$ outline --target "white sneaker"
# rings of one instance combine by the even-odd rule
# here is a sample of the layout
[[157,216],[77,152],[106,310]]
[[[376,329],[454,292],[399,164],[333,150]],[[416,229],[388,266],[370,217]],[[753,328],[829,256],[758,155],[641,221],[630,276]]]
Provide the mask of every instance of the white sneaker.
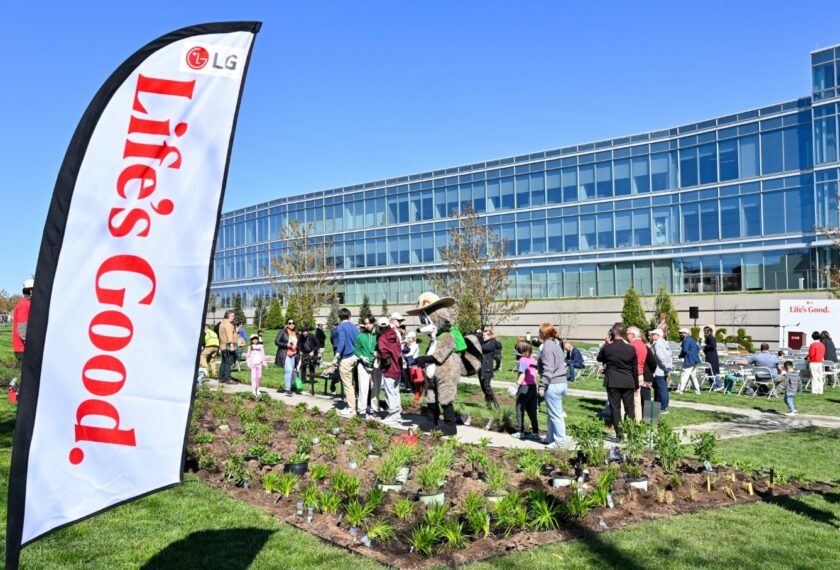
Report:
[[346,418],[351,418],[355,416],[356,414],[355,410],[348,408],[344,408],[338,412],[339,415]]
[[517,439],[522,439],[524,438],[524,434],[521,432],[516,432],[512,434],[511,433],[511,437]]
[[796,410],[785,413],[786,416],[794,416],[798,413],[795,411]]

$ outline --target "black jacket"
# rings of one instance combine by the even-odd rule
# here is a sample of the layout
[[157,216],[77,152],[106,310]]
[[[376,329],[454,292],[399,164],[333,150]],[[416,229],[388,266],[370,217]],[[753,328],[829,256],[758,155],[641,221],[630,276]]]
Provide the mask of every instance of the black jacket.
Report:
[[324,348],[326,340],[326,335],[322,328],[316,328],[315,333],[314,333],[319,345],[319,348]]
[[824,360],[831,361],[837,363],[837,355],[836,348],[834,344],[832,339],[828,338],[824,338],[820,340],[825,346],[825,351]]
[[481,340],[482,358],[480,374],[480,378],[492,378],[494,367],[493,365],[496,354],[501,352],[501,344],[496,338],[492,338],[486,341]]
[[608,388],[616,388],[635,389],[639,387],[637,374],[638,368],[636,352],[634,348],[622,340],[602,345],[596,359],[605,365],[605,373],[604,386]]
[[[289,336],[287,329],[283,328],[277,335],[275,339],[275,344],[278,349],[275,358],[275,365],[282,368],[284,365],[288,350]],[[298,342],[302,339],[298,332],[297,334]]]

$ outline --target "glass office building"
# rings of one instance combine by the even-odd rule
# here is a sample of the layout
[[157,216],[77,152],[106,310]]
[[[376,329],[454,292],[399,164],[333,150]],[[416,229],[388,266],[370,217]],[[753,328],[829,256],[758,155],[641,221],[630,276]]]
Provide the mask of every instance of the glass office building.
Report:
[[272,295],[270,257],[282,254],[281,229],[292,220],[311,225],[312,233],[331,244],[330,260],[334,265],[346,304],[359,304],[366,293],[373,304],[414,302],[419,293],[430,288],[430,273],[442,270],[439,253],[455,224],[450,214],[469,204],[504,241],[517,266],[510,278],[511,293],[517,297],[544,298],[622,295],[631,284],[643,293],[654,293],[661,283],[674,293],[825,288],[824,270],[840,261],[818,228],[838,225],[838,106],[840,102],[840,46],[811,53],[812,96],[668,129],[278,199],[224,214],[218,236],[212,288],[225,306],[239,293],[250,306],[255,295]]

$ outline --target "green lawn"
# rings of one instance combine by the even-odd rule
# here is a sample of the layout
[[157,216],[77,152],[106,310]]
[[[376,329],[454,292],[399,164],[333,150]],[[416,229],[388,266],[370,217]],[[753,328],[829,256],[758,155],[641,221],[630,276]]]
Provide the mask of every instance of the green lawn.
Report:
[[[717,405],[727,407],[749,408],[769,412],[776,412],[783,413],[788,411],[781,396],[769,399],[765,396],[728,395],[721,392],[711,393],[707,390],[698,395],[688,391],[680,395],[670,393],[671,400]],[[795,403],[797,411],[803,414],[811,414],[833,416],[840,416],[840,388],[833,389],[827,386],[824,395],[816,395],[809,393],[798,393],[795,398]],[[585,390],[603,391],[602,378],[582,378],[571,384],[570,387]],[[672,412],[678,408],[672,407]]]

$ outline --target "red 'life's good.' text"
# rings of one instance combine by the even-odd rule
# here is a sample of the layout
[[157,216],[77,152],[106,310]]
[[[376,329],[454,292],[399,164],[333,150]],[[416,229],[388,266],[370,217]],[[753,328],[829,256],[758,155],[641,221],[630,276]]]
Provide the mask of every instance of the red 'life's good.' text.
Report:
[[[92,356],[82,367],[81,376],[84,387],[92,397],[81,402],[76,409],[75,441],[136,446],[136,430],[122,428],[118,409],[104,398],[117,394],[127,382],[128,372],[119,354],[130,346],[134,333],[134,326],[128,309],[143,305],[150,306],[155,298],[157,282],[153,266],[143,257],[130,254],[117,254],[103,261],[98,268],[95,280],[95,295],[103,310],[91,318],[87,334],[93,346],[102,353]],[[175,203],[166,197],[156,201],[152,197],[158,188],[158,168],[181,169],[182,153],[171,141],[187,133],[188,123],[181,122],[170,128],[170,119],[160,120],[148,116],[147,106],[157,97],[171,97],[191,101],[196,81],[179,81],[138,75],[127,135],[123,150],[123,159],[151,159],[151,163],[132,163],[124,167],[116,180],[116,192],[119,197],[132,203],[126,208],[112,208],[108,215],[108,229],[112,238],[147,238],[152,228],[153,215],[168,216],[174,211]],[[142,276],[148,285],[127,299],[127,284],[121,288],[103,285],[103,277],[112,274],[123,275],[127,273]],[[77,445],[69,451],[69,461],[76,466],[86,457],[81,446]],[[102,423],[112,423],[113,427],[102,427]],[[98,418],[96,422],[85,421]]]

